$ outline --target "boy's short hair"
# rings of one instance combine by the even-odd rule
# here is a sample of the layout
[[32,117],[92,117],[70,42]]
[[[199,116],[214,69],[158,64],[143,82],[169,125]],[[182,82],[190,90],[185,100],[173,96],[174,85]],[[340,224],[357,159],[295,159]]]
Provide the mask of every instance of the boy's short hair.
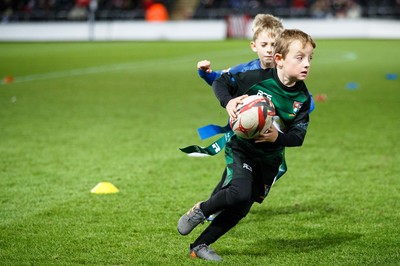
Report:
[[289,52],[289,47],[295,40],[300,41],[303,45],[304,48],[307,44],[311,44],[313,48],[316,48],[316,44],[310,35],[300,30],[296,29],[285,29],[276,40],[275,53],[277,53],[281,54],[283,58],[286,58],[286,56]]
[[271,38],[277,38],[284,29],[282,22],[280,19],[272,15],[268,14],[258,14],[254,19],[252,25],[253,37],[253,41],[255,41],[259,35],[261,33],[265,31],[270,34]]

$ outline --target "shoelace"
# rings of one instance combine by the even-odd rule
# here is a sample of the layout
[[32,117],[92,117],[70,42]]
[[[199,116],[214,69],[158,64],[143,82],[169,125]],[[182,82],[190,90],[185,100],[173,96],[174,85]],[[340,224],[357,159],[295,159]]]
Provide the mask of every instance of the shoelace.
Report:
[[[195,214],[190,217],[189,215],[189,221],[194,221],[192,222],[196,223],[200,221],[201,224],[204,224],[204,220],[206,219],[201,210],[197,209],[193,209],[193,213]],[[200,216],[201,217],[197,217],[198,213]]]
[[201,244],[198,250],[200,250],[204,248],[206,252],[208,252],[210,254],[216,254],[216,252],[206,244],[202,244],[202,246]]

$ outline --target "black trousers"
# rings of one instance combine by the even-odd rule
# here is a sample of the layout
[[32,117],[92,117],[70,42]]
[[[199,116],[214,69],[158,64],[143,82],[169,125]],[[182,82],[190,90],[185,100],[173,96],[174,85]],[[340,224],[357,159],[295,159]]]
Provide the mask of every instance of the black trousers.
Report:
[[249,187],[249,180],[243,179],[238,179],[233,182],[226,188],[222,189],[217,192],[207,201],[201,204],[201,209],[207,209],[206,205],[211,205],[211,212],[205,214],[206,217],[218,211],[218,206],[224,206],[219,215],[217,215],[211,223],[191,245],[191,248],[201,244],[205,244],[209,245],[213,243],[237,224],[242,218],[246,216],[254,202],[251,196],[246,200],[239,201],[233,204],[227,204],[227,202],[232,201],[230,194],[236,194],[238,188]]
[[[248,214],[254,202],[262,202],[265,190],[268,184],[272,184],[273,180],[278,172],[279,166],[282,161],[281,157],[268,157],[268,161],[264,157],[252,156],[252,151],[242,146],[236,141],[229,141],[226,146],[227,168],[225,169],[221,180],[214,190],[209,199],[201,204],[200,207],[206,217],[217,212],[221,212],[190,246],[193,247],[201,244],[205,244],[209,245],[213,243],[231,229],[244,217]],[[223,186],[226,181],[228,177],[229,181],[228,185]]]

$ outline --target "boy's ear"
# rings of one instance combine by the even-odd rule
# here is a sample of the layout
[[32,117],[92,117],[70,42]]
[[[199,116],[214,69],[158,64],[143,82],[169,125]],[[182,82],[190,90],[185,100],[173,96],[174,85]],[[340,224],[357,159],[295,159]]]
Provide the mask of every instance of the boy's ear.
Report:
[[274,56],[275,65],[278,67],[282,67],[283,63],[283,58],[282,54],[276,53]]
[[252,51],[257,52],[256,45],[257,44],[253,41],[250,42],[250,46],[252,50]]

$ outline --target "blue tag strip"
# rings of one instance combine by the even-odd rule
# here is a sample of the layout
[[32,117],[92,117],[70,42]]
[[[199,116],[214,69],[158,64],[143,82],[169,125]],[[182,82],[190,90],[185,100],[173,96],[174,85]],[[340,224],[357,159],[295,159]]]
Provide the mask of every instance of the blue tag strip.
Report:
[[198,128],[198,133],[200,136],[201,140],[203,140],[214,136],[218,134],[230,132],[231,130],[228,120],[228,124],[225,126],[220,126],[212,124],[208,125]]

